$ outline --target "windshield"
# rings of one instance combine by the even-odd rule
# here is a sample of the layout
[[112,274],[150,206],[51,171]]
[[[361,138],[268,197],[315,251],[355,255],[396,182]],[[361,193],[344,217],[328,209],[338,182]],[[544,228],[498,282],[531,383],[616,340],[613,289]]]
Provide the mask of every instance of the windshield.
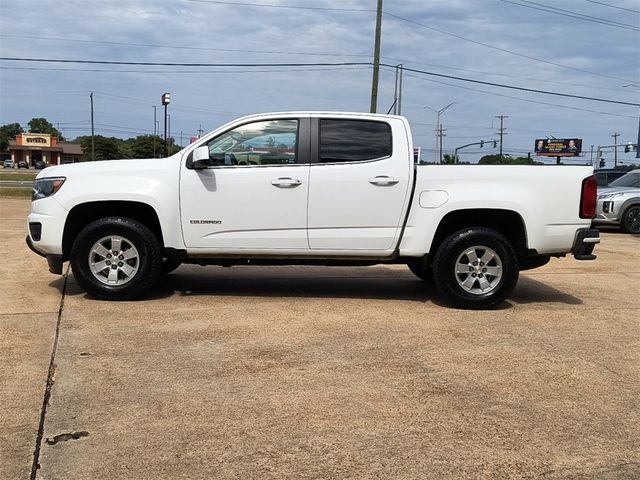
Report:
[[635,170],[630,172],[610,183],[609,187],[640,187],[640,170]]

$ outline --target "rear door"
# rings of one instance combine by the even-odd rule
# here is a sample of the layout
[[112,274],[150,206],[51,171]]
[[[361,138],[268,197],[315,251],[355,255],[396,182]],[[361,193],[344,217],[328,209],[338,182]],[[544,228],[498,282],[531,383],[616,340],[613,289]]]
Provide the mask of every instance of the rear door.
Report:
[[342,117],[330,118],[312,118],[311,164],[308,209],[308,237],[311,250],[352,251],[356,253],[393,251],[397,243],[406,210],[410,188],[411,170],[413,166],[409,136],[399,119],[377,120]]

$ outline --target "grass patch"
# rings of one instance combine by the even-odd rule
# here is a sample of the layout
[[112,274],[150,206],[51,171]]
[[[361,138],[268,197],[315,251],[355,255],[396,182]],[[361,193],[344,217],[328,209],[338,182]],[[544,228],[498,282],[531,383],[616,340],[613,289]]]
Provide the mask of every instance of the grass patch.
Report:
[[0,171],[0,180],[5,181],[31,181],[35,180],[37,173],[12,173],[4,172]]
[[10,188],[0,187],[0,197],[15,197],[30,198],[32,194],[32,189],[28,188]]

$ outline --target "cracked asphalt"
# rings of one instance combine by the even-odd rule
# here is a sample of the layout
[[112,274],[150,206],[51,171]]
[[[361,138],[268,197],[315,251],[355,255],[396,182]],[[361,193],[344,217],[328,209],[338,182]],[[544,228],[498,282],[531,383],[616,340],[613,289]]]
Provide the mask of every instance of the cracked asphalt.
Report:
[[613,232],[604,234],[595,263],[557,258],[541,269],[523,273],[512,298],[497,311],[474,312],[445,308],[436,292],[401,266],[356,268],[279,267],[182,267],[162,281],[153,297],[140,302],[112,303],[89,300],[72,279],[48,274],[45,260],[30,253],[24,243],[28,200],[2,199],[0,205],[0,300],[0,479],[215,478],[227,479],[306,478],[456,479],[467,478],[621,479],[640,477],[640,238]]

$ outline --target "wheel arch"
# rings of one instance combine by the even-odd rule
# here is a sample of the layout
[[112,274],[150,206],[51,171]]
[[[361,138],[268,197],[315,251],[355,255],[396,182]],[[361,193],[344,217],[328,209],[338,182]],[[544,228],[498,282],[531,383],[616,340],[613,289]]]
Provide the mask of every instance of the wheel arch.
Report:
[[159,217],[155,209],[150,205],[142,202],[132,201],[93,201],[76,205],[69,212],[66,219],[63,234],[62,244],[63,258],[68,259],[74,240],[83,228],[90,223],[101,218],[112,216],[121,216],[137,221],[146,226],[157,236],[160,245],[164,245],[163,235]]
[[479,227],[492,229],[503,235],[510,242],[519,258],[525,258],[529,253],[526,226],[523,218],[518,212],[506,209],[480,208],[476,209],[464,209],[451,211],[445,215],[439,223],[429,249],[431,259],[446,237],[455,232],[466,228]]

